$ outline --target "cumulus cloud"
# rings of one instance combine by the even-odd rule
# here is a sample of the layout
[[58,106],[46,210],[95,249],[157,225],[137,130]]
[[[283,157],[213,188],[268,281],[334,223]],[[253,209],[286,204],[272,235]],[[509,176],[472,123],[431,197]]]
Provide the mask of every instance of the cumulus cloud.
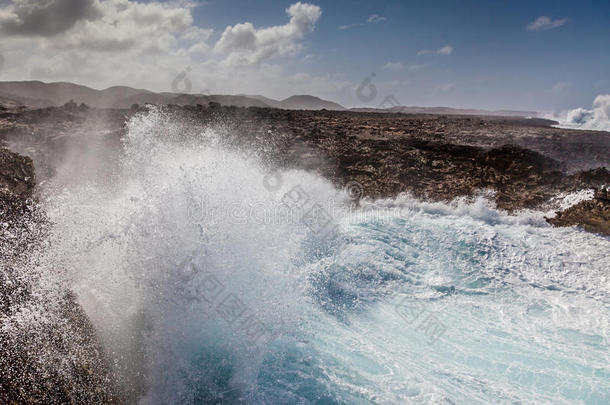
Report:
[[388,18],[376,14],[372,14],[367,18],[365,22],[362,22],[344,25],[338,27],[339,30],[345,30],[360,26],[363,26],[367,24],[373,24],[388,20],[386,19]]
[[11,4],[0,9],[0,31],[3,35],[44,36],[53,36],[64,32],[73,27],[78,21],[98,19],[102,15],[96,0],[13,0]]
[[[200,40],[210,33],[194,27],[190,8],[172,3],[149,2],[145,3],[126,0],[84,0],[79,4],[89,4],[88,10],[95,10],[95,14],[73,11],[69,20],[64,16],[57,16],[58,10],[54,1],[44,0],[33,6],[26,0],[14,0],[9,5],[0,6],[0,13],[2,22],[26,5],[27,12],[20,12],[23,18],[19,24],[1,24],[3,30],[12,29],[12,35],[0,35],[0,45],[7,62],[2,74],[3,80],[16,80],[69,81],[100,88],[121,84],[167,91],[172,79],[168,75],[174,76],[190,64],[191,56],[201,51],[195,45],[206,46]],[[43,19],[50,28],[27,30],[31,16]],[[61,0],[67,4],[72,0]]]
[[545,16],[541,16],[526,26],[526,30],[531,31],[539,31],[557,28],[565,24],[569,20],[566,18],[558,19],[554,20],[549,17]]
[[102,17],[94,21],[87,21],[80,23],[65,37],[54,41],[54,45],[59,48],[110,51],[130,50],[135,52],[154,53],[171,52],[177,48],[177,42],[179,38],[201,41],[203,37],[209,36],[210,30],[204,36],[203,31],[192,26],[193,20],[189,8],[173,7],[158,3],[140,3],[123,0],[108,0],[100,3]]
[[322,14],[320,7],[311,4],[298,2],[286,9],[286,13],[290,16],[290,21],[286,25],[257,29],[249,22],[227,27],[213,49],[218,52],[229,54],[227,61],[232,65],[240,66],[257,64],[264,60],[277,55],[293,54],[301,48],[298,42],[306,33],[313,31],[315,24]]
[[78,5],[63,13],[63,5],[71,4],[73,0],[13,0],[9,3],[0,0],[0,47],[5,61],[0,80],[17,80],[70,81],[96,88],[123,85],[159,91],[170,91],[173,79],[190,67],[188,73],[194,93],[209,90],[216,93],[263,93],[272,97],[287,97],[295,92],[310,93],[329,98],[347,86],[346,81],[330,76],[317,77],[286,70],[282,65],[283,60],[272,61],[274,56],[291,56],[302,48],[301,41],[306,34],[313,31],[322,11],[318,6],[300,2],[293,4],[286,10],[289,18],[287,24],[260,28],[244,21],[225,29],[217,43],[211,42],[212,28],[197,26],[193,17],[193,9],[202,5],[202,1],[182,0],[161,1],[109,0],[78,0]]
[[189,8],[168,5],[157,2],[142,3],[125,0],[45,0],[41,1],[25,0],[13,0],[12,4],[0,9],[0,30],[23,37],[35,37],[28,43],[38,46],[39,51],[51,49],[87,52],[98,51],[122,51],[137,50],[149,52],[168,52],[174,49],[178,39],[201,41],[208,38],[212,30],[204,30],[193,26],[193,20]]
[[420,50],[417,54],[418,56],[423,55],[430,54],[445,55],[443,56],[451,55],[453,52],[453,47],[449,45],[445,45],[437,50]]

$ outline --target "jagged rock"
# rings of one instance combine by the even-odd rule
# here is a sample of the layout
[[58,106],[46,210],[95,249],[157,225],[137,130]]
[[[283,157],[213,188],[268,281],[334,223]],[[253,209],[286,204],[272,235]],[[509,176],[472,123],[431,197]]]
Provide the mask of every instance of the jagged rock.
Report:
[[[540,206],[558,194],[610,183],[610,175],[604,167],[610,155],[610,134],[601,132],[561,130],[530,120],[515,118],[382,114],[328,111],[293,111],[262,108],[230,108],[210,103],[207,108],[174,106],[170,110],[180,121],[194,126],[199,133],[202,126],[220,124],[226,144],[260,151],[265,164],[282,168],[299,168],[317,172],[340,187],[354,181],[360,183],[362,197],[391,197],[403,192],[434,200],[448,201],[461,196],[471,196],[483,189],[493,189],[498,207],[509,211]],[[4,330],[0,336],[0,403],[111,403],[117,400],[104,356],[96,340],[93,327],[68,290],[60,295],[54,319],[59,323],[44,328],[19,330],[13,335]],[[19,273],[30,260],[32,251],[45,237],[45,218],[35,201],[35,178],[31,159],[0,148],[0,207],[3,227],[0,231],[0,318],[4,326],[17,309],[36,304],[27,278]],[[105,166],[119,153],[125,120],[132,114],[145,111],[150,105],[130,110],[78,110],[74,103],[62,108],[3,111],[0,116],[0,139],[30,153],[45,176],[62,162],[62,157],[83,139],[69,134],[90,134],[94,129],[109,136],[104,138]],[[583,202],[560,213],[548,222],[558,226],[580,225],[593,232],[610,233],[608,191],[598,190],[593,200]],[[7,234],[20,236],[8,239]]]
[[594,198],[590,200],[583,201],[563,211],[557,211],[555,218],[547,218],[547,221],[553,225],[562,227],[569,226],[580,226],[588,231],[605,235],[610,235],[610,192],[606,189],[599,189],[595,191]]
[[109,370],[109,366],[96,337],[94,328],[70,291],[59,291],[50,299],[31,293],[39,276],[36,272],[36,254],[44,245],[47,234],[48,224],[44,213],[36,202],[33,160],[0,148],[0,404],[107,404],[119,402]]
[[24,198],[31,197],[35,184],[35,178],[32,160],[28,157],[20,156],[4,148],[0,148],[0,191],[8,195],[8,193],[20,198]]
[[[264,108],[233,108],[218,106],[214,108],[182,107],[177,106],[167,110],[176,116],[176,121],[199,128],[206,125],[222,127],[223,142],[245,149],[255,150],[266,164],[284,168],[298,168],[316,172],[341,187],[353,180],[361,183],[364,198],[392,197],[403,192],[434,200],[449,201],[462,196],[471,196],[483,190],[493,190],[498,208],[510,211],[543,206],[558,194],[610,184],[610,173],[601,166],[607,166],[610,153],[610,134],[602,131],[577,131],[549,127],[550,123],[522,118],[389,114],[341,111],[295,111]],[[60,108],[24,111],[16,119],[16,124],[25,127],[21,132],[15,131],[4,137],[22,145],[23,150],[33,149],[40,177],[49,177],[66,151],[74,151],[69,142],[80,142],[74,138],[58,136],[63,133],[90,133],[97,116],[103,116],[103,120],[97,120],[98,130],[117,135],[114,143],[103,137],[110,158],[120,153],[120,141],[125,121],[135,110],[91,110],[73,115]]]

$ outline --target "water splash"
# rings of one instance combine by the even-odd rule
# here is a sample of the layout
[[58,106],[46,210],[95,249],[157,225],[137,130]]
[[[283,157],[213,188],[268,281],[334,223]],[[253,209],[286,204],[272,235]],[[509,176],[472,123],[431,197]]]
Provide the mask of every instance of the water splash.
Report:
[[559,127],[566,128],[606,131],[610,131],[610,94],[599,95],[595,98],[591,109],[578,108],[561,113],[557,116],[553,114],[548,118],[560,121]]
[[[610,241],[575,229],[550,229],[539,212],[510,216],[493,209],[485,198],[448,204],[421,202],[407,196],[364,204],[357,212],[349,209],[349,194],[335,190],[326,180],[302,171],[282,172],[279,187],[266,187],[264,164],[224,145],[220,130],[183,125],[171,115],[154,109],[130,120],[121,163],[111,182],[75,185],[54,191],[47,210],[54,225],[48,262],[65,269],[73,289],[100,333],[134,399],[142,403],[510,403],[519,402],[607,404],[610,391],[608,346],[610,289],[606,271],[610,266]],[[336,228],[331,232],[319,232],[283,201],[286,194],[298,186],[325,209]],[[406,301],[423,308],[446,327],[445,333],[431,346],[427,329],[407,322],[396,305]]]

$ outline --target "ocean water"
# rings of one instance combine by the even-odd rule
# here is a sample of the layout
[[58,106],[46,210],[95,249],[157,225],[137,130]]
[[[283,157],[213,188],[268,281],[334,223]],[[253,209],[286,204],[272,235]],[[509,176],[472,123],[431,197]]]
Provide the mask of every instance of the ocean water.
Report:
[[559,121],[558,128],[578,129],[587,130],[610,131],[610,94],[600,94],[596,96],[590,109],[582,107],[558,113],[545,114],[545,118]]
[[40,265],[66,270],[57,276],[72,288],[96,327],[131,402],[142,404],[569,404],[610,404],[610,239],[578,230],[549,228],[540,212],[524,212],[511,216],[495,210],[485,197],[445,204],[420,201],[405,195],[390,200],[354,202],[360,191],[356,182],[343,191],[316,175],[296,170],[272,172],[254,151],[237,150],[224,142],[222,128],[186,129],[170,115],[156,109],[130,120],[121,162],[110,177],[49,188],[47,207],[53,226],[50,247]]

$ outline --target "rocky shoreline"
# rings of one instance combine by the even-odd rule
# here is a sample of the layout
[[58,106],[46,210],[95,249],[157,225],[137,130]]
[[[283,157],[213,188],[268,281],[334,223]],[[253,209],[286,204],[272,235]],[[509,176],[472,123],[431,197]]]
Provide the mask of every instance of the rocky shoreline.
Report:
[[[197,132],[210,127],[214,128],[228,147],[256,150],[257,156],[271,168],[298,168],[316,172],[341,187],[351,182],[360,183],[362,197],[375,198],[392,197],[404,192],[423,199],[449,202],[458,197],[474,196],[482,191],[491,192],[498,208],[510,212],[525,209],[554,209],[553,200],[558,195],[610,185],[610,133],[601,131],[582,131],[553,128],[553,121],[509,117],[390,114],[337,111],[300,111],[259,108],[223,107],[211,102],[210,106],[167,106],[163,110],[182,123],[185,131]],[[38,110],[11,110],[0,114],[0,140],[17,152],[30,156],[34,159],[38,176],[43,180],[54,177],[66,155],[85,149],[93,138],[98,148],[105,151],[103,171],[112,166],[120,152],[126,121],[134,114],[147,110],[101,110],[52,107]],[[583,209],[569,224],[585,226],[587,230],[607,234],[605,221],[588,221],[588,211]],[[548,220],[560,227],[568,222]]]
[[[329,111],[291,111],[255,108],[210,107],[167,107],[163,110],[184,124],[186,131],[199,131],[206,127],[214,127],[228,147],[251,149],[269,169],[298,168],[316,172],[340,187],[357,181],[361,198],[393,197],[402,192],[433,201],[450,201],[458,197],[472,197],[483,191],[492,191],[497,207],[510,212],[526,209],[550,209],[555,196],[596,187],[595,197],[563,210],[547,221],[554,226],[579,226],[590,232],[610,235],[610,197],[604,186],[610,185],[610,174],[606,168],[610,154],[610,133],[555,129],[547,121],[500,117],[476,117],[362,113]],[[36,202],[38,191],[34,165],[42,182],[59,176],[62,163],[70,153],[73,157],[89,145],[92,137],[104,153],[102,169],[108,176],[121,149],[121,138],[125,133],[125,121],[135,114],[146,110],[79,110],[72,108],[50,108],[38,110],[4,108],[0,115],[0,194],[2,266],[0,270],[0,378],[0,403],[120,403],[108,362],[98,341],[94,328],[70,291],[63,291],[54,309],[55,324],[35,330],[19,330],[15,311],[37,305],[27,272],[37,247],[45,242],[47,221],[44,212]]]
[[[0,147],[0,404],[105,404],[119,403],[108,362],[99,343],[93,326],[71,292],[67,290],[58,292],[58,300],[50,307],[35,292],[39,282],[39,275],[35,272],[37,250],[45,245],[48,224],[44,212],[36,203],[34,166],[31,159]],[[33,319],[33,323],[25,322],[23,318]],[[45,319],[37,319],[37,314],[42,314]]]
[[607,189],[596,189],[593,199],[579,202],[579,203],[562,211],[557,211],[555,217],[546,219],[549,223],[555,226],[582,226],[585,230],[606,235],[610,235],[610,191]]

